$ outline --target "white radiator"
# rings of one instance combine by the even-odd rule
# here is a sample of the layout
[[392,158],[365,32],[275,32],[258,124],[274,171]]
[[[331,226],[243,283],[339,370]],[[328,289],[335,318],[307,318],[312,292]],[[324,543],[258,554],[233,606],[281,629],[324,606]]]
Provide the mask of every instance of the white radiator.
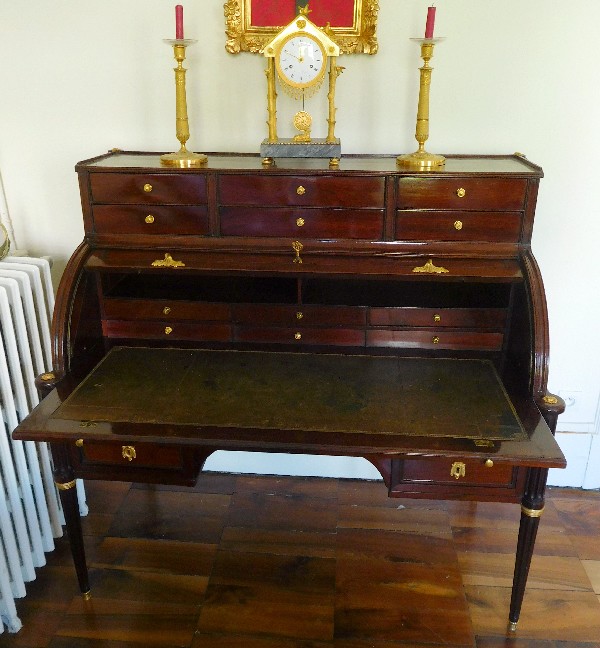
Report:
[[[0,263],[0,404],[4,429],[0,431],[0,631],[17,632],[21,626],[14,599],[25,596],[25,583],[35,578],[35,568],[46,564],[45,553],[54,550],[54,538],[62,535],[63,514],[52,476],[51,460],[47,444],[11,440],[11,432],[39,401],[34,382],[35,376],[49,370],[51,365],[50,321],[54,305],[49,263],[46,259],[15,256],[4,258]],[[82,484],[78,483],[79,504],[83,514],[87,512]]]

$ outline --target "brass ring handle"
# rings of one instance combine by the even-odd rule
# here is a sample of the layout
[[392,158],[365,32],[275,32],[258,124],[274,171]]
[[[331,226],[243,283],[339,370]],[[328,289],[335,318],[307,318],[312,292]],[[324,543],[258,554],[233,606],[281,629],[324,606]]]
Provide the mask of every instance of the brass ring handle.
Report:
[[454,222],[454,228],[458,231],[462,230],[463,226],[463,225],[462,221],[458,220]]
[[143,187],[143,191],[146,193],[148,193],[152,192],[153,188],[153,187],[150,183],[146,183]]
[[134,446],[122,446],[122,457],[128,461],[132,462],[131,461],[136,458],[136,451]]
[[301,184],[296,190],[297,195],[304,195],[306,192],[306,190]]
[[145,222],[146,224],[150,224],[154,223],[155,219],[156,218],[152,215],[150,214],[145,217]]
[[300,227],[304,226],[305,222],[306,221],[302,218],[298,218],[296,221],[296,225],[299,227]]
[[462,198],[466,196],[466,191],[465,189],[461,187],[462,188],[457,189],[456,193],[459,198]]

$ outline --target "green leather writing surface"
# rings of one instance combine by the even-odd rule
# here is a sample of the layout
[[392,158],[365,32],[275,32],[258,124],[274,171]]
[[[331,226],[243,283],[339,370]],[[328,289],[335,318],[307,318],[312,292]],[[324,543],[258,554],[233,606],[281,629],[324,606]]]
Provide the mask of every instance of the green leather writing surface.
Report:
[[55,412],[52,418],[148,424],[154,423],[206,427],[300,430],[387,435],[408,435],[503,440],[525,438],[525,434],[491,362],[481,360],[382,357],[346,355],[242,351],[222,351],[117,347],[111,351],[96,368]]

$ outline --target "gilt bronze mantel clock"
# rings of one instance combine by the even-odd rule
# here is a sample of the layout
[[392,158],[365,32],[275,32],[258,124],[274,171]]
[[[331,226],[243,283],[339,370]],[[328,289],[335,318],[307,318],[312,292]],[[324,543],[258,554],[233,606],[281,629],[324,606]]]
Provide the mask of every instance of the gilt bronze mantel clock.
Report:
[[[309,9],[307,4],[295,18],[276,35],[264,48],[263,54],[267,60],[266,74],[267,80],[268,136],[261,144],[261,155],[265,166],[271,166],[275,157],[308,157],[329,158],[331,167],[338,165],[341,152],[340,140],[335,136],[336,109],[335,104],[336,79],[344,69],[336,64],[341,50],[326,29],[321,29],[308,19]],[[328,129],[326,138],[311,138],[312,117],[304,108],[304,100],[320,91],[326,76],[328,76]],[[298,134],[291,138],[279,138],[277,134],[277,80],[282,90],[294,98],[302,100],[303,106],[294,116],[293,122]]]

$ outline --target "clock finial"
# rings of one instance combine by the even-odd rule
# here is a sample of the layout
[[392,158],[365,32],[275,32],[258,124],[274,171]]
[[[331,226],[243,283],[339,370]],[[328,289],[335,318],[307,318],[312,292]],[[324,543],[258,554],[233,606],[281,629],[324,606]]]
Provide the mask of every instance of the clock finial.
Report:
[[305,2],[303,6],[299,0],[298,5],[298,11],[300,15],[308,16],[308,15],[312,10],[309,9],[309,3]]

